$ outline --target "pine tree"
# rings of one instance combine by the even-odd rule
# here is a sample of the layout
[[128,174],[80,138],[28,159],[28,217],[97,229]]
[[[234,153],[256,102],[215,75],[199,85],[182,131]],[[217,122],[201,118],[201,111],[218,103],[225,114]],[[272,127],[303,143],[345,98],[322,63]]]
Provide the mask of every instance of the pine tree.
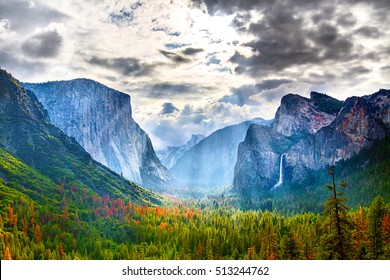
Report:
[[37,224],[35,230],[34,234],[34,238],[39,242],[41,241],[42,234],[41,233],[40,226],[38,225]]
[[[325,240],[324,257],[327,259],[348,259],[348,254],[347,250],[349,243],[350,228],[351,224],[347,216],[347,213],[349,209],[346,203],[347,199],[342,196],[343,192],[337,190],[335,179],[335,166],[331,166],[328,172],[332,177],[332,185],[327,184],[325,185],[333,194],[326,200],[324,212],[329,218],[329,234],[325,236]],[[347,182],[343,182],[338,185],[344,188],[347,186]]]
[[383,241],[382,222],[385,215],[385,204],[383,199],[381,196],[377,196],[373,201],[370,207],[369,214],[369,230],[370,252],[373,259],[379,259],[383,253],[384,243]]
[[298,246],[293,233],[292,233],[290,229],[284,237],[283,242],[283,244],[284,258],[293,260],[295,259],[299,259],[299,251]]

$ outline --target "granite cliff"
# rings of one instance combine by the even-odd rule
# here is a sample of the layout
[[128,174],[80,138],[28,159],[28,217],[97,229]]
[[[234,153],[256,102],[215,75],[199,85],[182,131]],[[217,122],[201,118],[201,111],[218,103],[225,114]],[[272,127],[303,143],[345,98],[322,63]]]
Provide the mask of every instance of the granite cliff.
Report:
[[390,90],[381,90],[371,95],[360,97],[351,97],[342,102],[323,94],[312,92],[310,99],[291,94],[284,96],[275,116],[275,119],[270,128],[254,125],[249,128],[245,140],[239,146],[237,162],[235,168],[233,190],[237,191],[246,195],[264,190],[270,189],[277,183],[280,173],[280,161],[283,160],[283,167],[285,179],[297,183],[304,181],[310,170],[317,170],[349,158],[360,152],[363,147],[370,147],[376,140],[383,139],[390,136]]
[[149,137],[132,118],[132,112],[130,96],[91,80],[85,79],[76,79],[68,81],[50,82],[38,84],[25,83],[26,88],[34,92],[47,111],[51,122],[60,128],[68,135],[75,138],[78,143],[96,160],[126,178],[150,189],[159,190],[163,189],[169,178],[166,168],[162,165],[156,155]]

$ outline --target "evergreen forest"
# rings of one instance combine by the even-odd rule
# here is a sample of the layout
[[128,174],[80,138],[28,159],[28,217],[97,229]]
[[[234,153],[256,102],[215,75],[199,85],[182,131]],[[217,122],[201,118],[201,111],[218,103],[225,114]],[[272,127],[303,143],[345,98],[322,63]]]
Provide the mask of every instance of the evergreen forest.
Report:
[[[235,197],[225,195],[199,199],[181,199],[168,195],[152,202],[141,203],[122,198],[99,194],[68,178],[59,178],[56,183],[40,174],[2,149],[0,158],[1,172],[13,181],[0,180],[0,258],[4,260],[11,259],[178,259],[238,260],[267,259],[299,260],[330,259],[390,259],[390,211],[389,194],[384,190],[389,189],[389,160],[370,166],[369,170],[381,185],[382,193],[369,201],[364,199],[362,204],[352,203],[353,207],[349,209],[348,189],[351,182],[358,184],[356,180],[338,182],[337,172],[341,169],[330,167],[324,175],[325,183],[318,187],[318,192],[326,195],[324,200],[318,204],[319,211],[296,211],[296,205],[286,212],[279,208],[242,208]],[[310,196],[302,196],[301,205],[313,203]],[[268,204],[278,204],[277,199],[267,198]],[[343,168],[348,171],[348,164],[343,164]],[[370,180],[364,180],[362,184],[369,184]],[[353,202],[356,196],[349,196]],[[361,190],[366,188],[354,187]]]

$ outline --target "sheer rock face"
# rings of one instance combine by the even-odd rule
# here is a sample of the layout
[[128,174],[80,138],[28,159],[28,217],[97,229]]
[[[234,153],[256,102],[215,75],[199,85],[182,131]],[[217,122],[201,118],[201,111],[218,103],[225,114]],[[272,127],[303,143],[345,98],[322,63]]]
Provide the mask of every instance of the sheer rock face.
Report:
[[337,117],[332,124],[322,129],[315,134],[308,151],[309,154],[313,154],[313,160],[309,166],[311,169],[317,169],[326,165],[336,163],[342,159],[346,159],[359,152],[364,147],[368,147],[372,145],[374,141],[390,136],[390,90],[382,90],[372,95],[360,97],[352,97],[347,99],[344,104]]
[[237,162],[234,171],[234,179],[233,183],[234,187],[239,189],[245,196],[250,196],[260,190],[269,186],[271,187],[278,181],[279,171],[280,156],[290,148],[291,142],[287,137],[269,127],[252,124],[249,128],[245,140],[239,144]]
[[310,99],[299,96],[300,95],[288,94],[282,98],[281,104],[276,113],[274,121],[271,126],[276,131],[286,136],[297,136],[316,133],[320,129],[325,126],[328,126],[335,118],[342,106],[342,102],[335,99],[324,94],[313,92],[312,91]]
[[151,189],[160,189],[169,179],[166,168],[162,166],[154,151],[150,138],[133,119],[130,96],[121,92],[114,90],[94,81],[85,79],[78,79],[69,81],[51,82],[40,84],[25,84],[26,87],[35,93],[39,100],[47,110],[51,121],[68,135],[75,138],[93,158],[128,179]]
[[345,102],[341,103],[334,99],[322,94],[312,93],[310,99],[290,94],[283,98],[270,129],[254,126],[250,127],[244,142],[240,144],[234,178],[234,189],[249,193],[255,190],[271,188],[278,178],[280,156],[285,152],[285,176],[294,182],[298,182],[305,179],[309,170],[317,170],[326,166],[334,164],[343,159],[347,159],[359,152],[362,148],[372,145],[374,141],[390,136],[390,90],[381,90],[376,93],[368,96],[348,98]]

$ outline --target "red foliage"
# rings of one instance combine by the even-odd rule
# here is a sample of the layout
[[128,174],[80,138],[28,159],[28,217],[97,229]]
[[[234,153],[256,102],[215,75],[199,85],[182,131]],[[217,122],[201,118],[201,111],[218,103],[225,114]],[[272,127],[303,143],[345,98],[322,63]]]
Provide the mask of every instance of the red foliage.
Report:
[[386,244],[390,242],[390,214],[386,214],[383,219],[382,222],[382,231],[384,239],[384,241]]

